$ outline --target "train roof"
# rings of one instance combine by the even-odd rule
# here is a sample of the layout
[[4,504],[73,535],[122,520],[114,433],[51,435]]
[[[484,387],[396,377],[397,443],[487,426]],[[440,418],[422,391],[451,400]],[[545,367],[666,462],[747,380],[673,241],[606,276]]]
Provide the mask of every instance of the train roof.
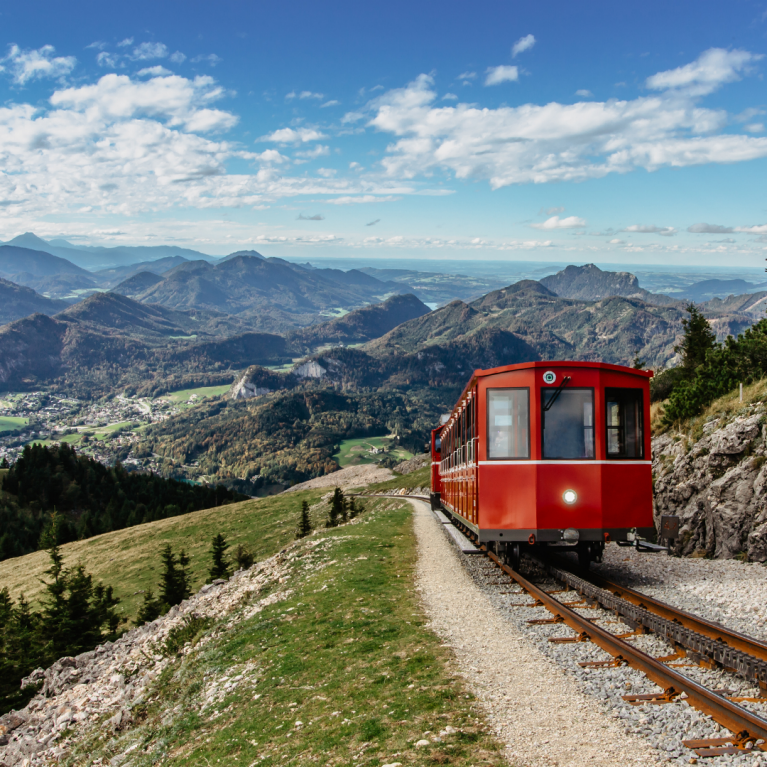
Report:
[[492,368],[484,370],[480,369],[475,370],[458,399],[456,406],[462,400],[474,382],[479,378],[513,371],[538,368],[565,367],[576,367],[605,370],[633,375],[648,379],[654,376],[654,372],[650,370],[642,370],[620,365],[598,362],[575,361],[565,360],[548,360],[544,361],[533,361]]

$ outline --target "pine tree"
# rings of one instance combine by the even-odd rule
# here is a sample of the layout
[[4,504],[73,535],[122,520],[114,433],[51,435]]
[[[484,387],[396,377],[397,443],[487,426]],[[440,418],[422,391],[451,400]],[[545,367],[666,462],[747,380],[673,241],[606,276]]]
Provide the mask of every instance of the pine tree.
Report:
[[141,608],[140,606],[134,625],[139,626],[157,619],[162,613],[162,605],[160,600],[154,598],[153,590],[149,589],[145,592]]
[[247,547],[239,543],[234,553],[234,559],[237,565],[237,568],[244,570],[250,568],[254,562],[254,555]]
[[350,519],[355,519],[360,514],[364,511],[364,507],[357,503],[357,499],[351,498],[349,505],[349,515]]
[[645,361],[640,358],[638,350],[633,358],[632,365],[633,369],[641,370],[645,368]]
[[230,563],[226,556],[226,550],[230,547],[223,534],[219,533],[212,540],[210,552],[212,559],[212,565],[209,571],[209,582],[216,579],[229,578],[231,574],[230,569]]
[[684,336],[681,343],[673,348],[675,352],[681,354],[681,363],[680,367],[684,370],[686,379],[692,378],[697,368],[704,364],[708,352],[716,348],[716,337],[704,315],[691,302],[686,309],[689,315],[689,319],[683,319],[682,323],[684,331]]
[[296,536],[299,539],[305,537],[311,533],[313,528],[312,527],[309,511],[309,504],[305,499],[302,503],[302,506]]
[[340,517],[344,514],[344,498],[343,493],[340,488],[336,487],[332,498],[328,516],[328,520],[326,524],[327,528],[338,526]]
[[190,561],[183,548],[177,557],[173,552],[170,544],[166,544],[161,551],[161,557],[163,569],[159,590],[159,599],[166,610],[188,598],[191,594],[187,567]]
[[10,465],[8,461],[7,456],[3,456],[3,460],[0,464],[0,469],[8,469]]

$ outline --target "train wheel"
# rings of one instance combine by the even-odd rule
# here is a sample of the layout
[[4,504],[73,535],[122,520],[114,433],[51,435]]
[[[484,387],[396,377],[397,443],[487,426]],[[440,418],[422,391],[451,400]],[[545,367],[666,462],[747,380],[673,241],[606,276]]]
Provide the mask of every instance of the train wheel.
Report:
[[509,567],[516,572],[519,572],[521,564],[521,544],[517,542],[507,544],[506,551],[506,562]]
[[588,570],[590,567],[592,559],[592,550],[590,544],[579,546],[577,550],[578,562],[579,567],[583,569]]

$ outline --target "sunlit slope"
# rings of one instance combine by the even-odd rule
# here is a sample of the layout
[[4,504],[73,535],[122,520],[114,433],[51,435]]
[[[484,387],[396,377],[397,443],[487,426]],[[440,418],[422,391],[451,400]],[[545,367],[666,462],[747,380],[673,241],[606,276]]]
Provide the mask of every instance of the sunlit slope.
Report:
[[[273,554],[293,540],[302,501],[316,503],[323,491],[305,491],[218,507],[133,527],[64,545],[62,549],[66,566],[81,562],[96,579],[113,586],[121,602],[120,609],[126,618],[133,619],[143,598],[143,591],[150,587],[155,590],[160,571],[159,550],[168,542],[177,551],[183,547],[191,557],[192,588],[193,592],[205,582],[210,564],[209,550],[211,539],[218,533],[225,535],[233,551],[237,544],[248,546],[258,561]],[[7,586],[15,598],[23,593],[34,602],[42,590],[41,580],[50,562],[46,551],[39,551],[28,555],[0,562],[0,588]]]

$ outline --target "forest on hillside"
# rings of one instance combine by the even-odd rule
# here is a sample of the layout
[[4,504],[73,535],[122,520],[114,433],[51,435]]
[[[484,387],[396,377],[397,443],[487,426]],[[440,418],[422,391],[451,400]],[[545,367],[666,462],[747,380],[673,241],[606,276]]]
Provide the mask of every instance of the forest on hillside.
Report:
[[247,498],[222,486],[210,487],[161,477],[154,474],[128,472],[119,464],[109,468],[89,457],[79,455],[73,447],[64,443],[58,446],[27,445],[19,458],[8,470],[2,481],[2,493],[0,497],[0,560],[18,556],[37,550],[55,511],[57,515],[57,543],[64,543],[139,524],[238,501]]

